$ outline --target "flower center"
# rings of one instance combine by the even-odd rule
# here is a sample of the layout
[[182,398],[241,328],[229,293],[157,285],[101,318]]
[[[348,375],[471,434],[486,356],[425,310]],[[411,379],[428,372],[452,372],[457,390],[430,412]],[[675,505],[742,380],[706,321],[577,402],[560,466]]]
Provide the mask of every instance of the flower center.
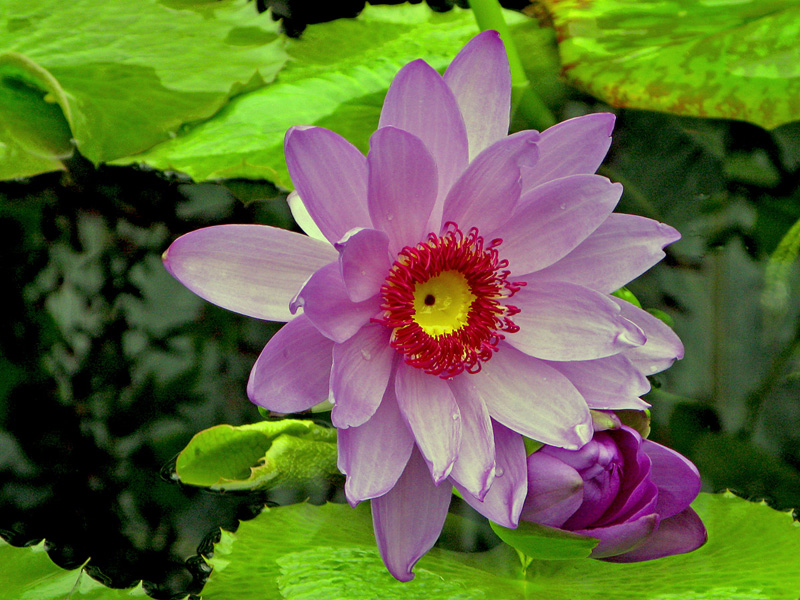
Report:
[[503,240],[497,239],[486,245],[476,229],[472,229],[465,235],[454,223],[447,223],[443,235],[429,234],[427,240],[413,247],[407,246],[400,252],[381,289],[384,317],[378,321],[392,329],[391,345],[404,356],[405,363],[444,378],[450,378],[464,371],[475,373],[480,370],[482,362],[489,360],[506,334],[519,331],[510,317],[520,312],[518,308],[504,303],[525,283],[508,281],[508,261],[499,259],[497,248]]

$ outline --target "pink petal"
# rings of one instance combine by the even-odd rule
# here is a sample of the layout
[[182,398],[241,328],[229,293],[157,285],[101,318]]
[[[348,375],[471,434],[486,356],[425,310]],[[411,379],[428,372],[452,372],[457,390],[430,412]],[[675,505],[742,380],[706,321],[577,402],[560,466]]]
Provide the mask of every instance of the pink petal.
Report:
[[466,374],[455,378],[451,384],[459,396],[463,393],[474,393],[486,404],[491,417],[518,433],[550,445],[574,449],[578,448],[590,440],[592,436],[591,416],[583,398],[567,378],[545,363],[522,353],[506,345],[501,345],[499,351],[488,361],[484,363],[481,371],[474,375]]
[[413,135],[395,127],[385,127],[376,131],[370,138],[370,151],[367,158],[369,169],[369,211],[376,228],[388,233],[390,253],[395,254],[406,245],[415,245],[423,240],[428,232],[428,220],[436,199],[437,187],[437,169],[432,157],[421,140]]
[[491,421],[486,406],[474,393],[458,394],[458,388],[451,386],[461,415],[461,443],[459,452],[450,475],[452,479],[470,494],[482,500],[495,477],[495,443]]
[[287,203],[293,218],[297,224],[309,237],[323,241],[327,241],[325,237],[313,220],[298,193],[294,190],[287,195]]
[[444,198],[452,185],[468,165],[468,144],[465,124],[453,93],[438,73],[421,59],[408,64],[399,71],[387,92],[380,118],[379,127],[394,126],[410,133],[421,139],[433,157],[438,171],[438,185],[437,202],[431,215],[431,230],[438,232]]
[[616,354],[644,344],[646,340],[644,333],[633,323],[625,318],[612,298],[578,285],[560,282],[529,282],[510,301],[522,311],[513,317],[514,323],[520,327],[520,331],[508,335],[506,342],[529,355],[548,360],[564,361],[590,360]]
[[589,408],[597,410],[622,410],[626,409],[643,410],[650,406],[639,397],[650,391],[650,384],[646,377],[622,354],[586,361],[554,361],[547,363],[567,377],[586,400]]
[[350,300],[343,282],[338,263],[334,262],[320,269],[311,277],[292,302],[291,307],[293,311],[303,306],[304,313],[323,335],[339,343],[346,341],[380,311],[380,303],[376,297],[363,302],[354,303]]
[[645,375],[651,375],[664,370],[671,366],[675,360],[683,358],[684,354],[684,348],[680,339],[674,331],[662,321],[656,317],[630,303],[615,297],[610,298],[620,306],[622,316],[634,323],[643,331],[647,339],[646,343],[642,346],[627,350],[624,355]]
[[289,231],[261,225],[219,225],[198,230],[185,234],[172,243],[163,258],[166,269],[185,286],[201,297],[224,308],[255,318],[276,321],[287,321],[293,318],[288,306],[292,298],[312,273],[336,258],[335,250],[329,244]]
[[297,191],[314,222],[331,243],[338,241],[353,227],[372,227],[367,208],[367,172],[366,159],[357,148],[336,133],[320,127],[301,126],[289,128],[285,138],[285,152],[287,167]]
[[543,452],[535,452],[527,458],[528,478],[528,491],[520,519],[559,528],[578,510],[583,500],[583,480],[580,474],[573,468],[557,458]]
[[707,532],[699,516],[690,508],[687,508],[679,514],[661,521],[657,530],[632,550],[616,556],[610,556],[604,559],[608,562],[626,563],[644,561],[694,551],[707,542]]
[[540,147],[540,161],[531,169],[523,171],[523,190],[527,191],[548,181],[573,175],[595,173],[602,162],[610,145],[615,116],[608,113],[597,113],[574,118],[560,123],[542,132]]
[[388,251],[389,238],[384,232],[372,229],[363,229],[355,232],[346,237],[342,242],[335,244],[340,253],[340,267],[343,280],[350,299],[354,302],[360,302],[370,298],[378,293],[385,280],[391,266]]
[[504,138],[485,150],[471,162],[467,169],[450,190],[445,201],[442,223],[455,222],[466,231],[472,227],[477,227],[482,233],[490,233],[506,221],[513,208],[518,201],[520,193],[520,164],[527,164],[535,162],[537,154],[536,142],[539,134],[534,131],[526,131]]
[[331,415],[333,423],[338,429],[361,425],[372,416],[380,403],[385,391],[391,374],[395,351],[389,344],[389,330],[381,325],[371,324],[361,328],[358,332],[345,342],[333,346],[333,365],[331,371],[330,386],[334,404]]
[[301,315],[285,325],[272,337],[258,358],[251,371],[247,387],[247,394],[251,401],[269,410],[281,413],[291,413],[303,411],[327,399],[329,392],[329,381],[332,358],[333,342],[322,336],[305,315]]
[[414,440],[400,413],[395,396],[393,386],[388,386],[379,406],[372,417],[363,425],[338,430],[339,469],[347,475],[345,491],[349,503],[354,506],[361,501],[382,496],[391,490],[404,470],[414,447]]
[[665,255],[662,249],[680,238],[680,234],[670,226],[642,217],[624,214],[611,214],[592,234],[567,255],[548,267],[525,276],[528,281],[557,280],[576,283],[603,293],[611,293],[636,278],[661,260]]
[[386,494],[371,501],[375,537],[383,560],[390,573],[400,581],[410,581],[414,576],[412,569],[416,563],[434,544],[442,529],[451,497],[451,487],[446,485],[436,486],[431,479],[428,469],[419,452],[415,449],[412,453],[405,470],[393,488]]
[[521,436],[493,420],[494,437],[496,444],[496,476],[489,490],[481,501],[474,497],[464,488],[456,482],[455,487],[460,491],[464,500],[476,510],[489,519],[507,528],[516,528],[527,492],[527,469],[524,443]]
[[605,221],[616,205],[622,193],[622,186],[597,175],[576,175],[568,178],[550,182],[537,187],[523,195],[517,208],[504,225],[490,234],[489,238],[501,238],[503,242],[499,250],[501,257],[509,261],[509,268],[516,277],[539,270],[551,265],[571,252]]
[[671,449],[649,440],[643,440],[642,447],[652,463],[650,478],[656,485],[658,489],[658,498],[656,508],[662,519],[672,517],[687,508],[700,492],[701,484],[700,475],[696,467],[690,460]]
[[652,534],[659,525],[658,515],[653,514],[643,516],[636,520],[606,527],[576,530],[575,533],[589,536],[600,540],[599,544],[592,550],[591,557],[596,558],[606,558],[630,551]]
[[511,94],[511,78],[508,60],[504,45],[497,31],[488,30],[474,37],[456,56],[444,74],[444,81],[453,92],[465,122],[469,146],[470,160],[492,144],[508,134]]
[[420,451],[428,464],[433,478],[437,485],[449,475],[457,456],[461,442],[461,414],[447,382],[436,376],[427,374],[400,361],[396,372],[395,389],[400,409],[414,436]]

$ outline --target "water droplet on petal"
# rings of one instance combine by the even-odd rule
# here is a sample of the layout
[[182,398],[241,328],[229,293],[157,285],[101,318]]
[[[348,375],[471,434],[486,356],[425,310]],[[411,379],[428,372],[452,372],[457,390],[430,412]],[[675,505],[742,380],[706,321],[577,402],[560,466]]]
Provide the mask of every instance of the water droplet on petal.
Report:
[[458,421],[460,418],[460,414],[458,413],[453,413],[451,416],[454,421]]
[[495,477],[502,477],[504,473],[504,472],[503,468],[498,466],[495,470]]
[[369,361],[371,358],[371,354],[369,350],[365,349],[361,349],[360,352],[364,360]]
[[560,206],[561,211],[566,209],[566,205],[567,204],[563,203]]
[[386,214],[386,220],[388,221],[392,221],[394,217],[393,214]]
[[651,373],[657,373],[659,369],[658,365],[654,364],[652,365],[651,365],[649,369]]

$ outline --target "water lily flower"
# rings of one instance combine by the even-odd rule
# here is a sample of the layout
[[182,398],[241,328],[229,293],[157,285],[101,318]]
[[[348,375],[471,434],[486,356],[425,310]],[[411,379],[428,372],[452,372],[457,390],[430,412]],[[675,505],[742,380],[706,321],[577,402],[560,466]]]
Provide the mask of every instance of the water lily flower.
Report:
[[701,481],[697,469],[687,458],[664,446],[641,437],[637,432],[625,425],[618,429],[596,432],[592,441],[576,451],[546,445],[528,457],[528,495],[521,514],[521,519],[599,539],[590,556],[610,562],[637,562],[693,551],[703,545],[707,538],[705,527],[690,505],[700,491]]
[[412,567],[438,538],[455,484],[469,503],[497,522],[515,527],[528,489],[523,435],[560,448],[578,449],[594,434],[589,409],[640,409],[647,406],[639,397],[650,388],[644,375],[661,370],[683,355],[680,342],[670,329],[644,311],[609,294],[662,259],[664,246],[680,237],[673,228],[642,217],[612,213],[623,188],[594,173],[608,150],[614,116],[596,113],[567,121],[543,132],[525,131],[508,136],[511,84],[507,57],[497,32],[487,31],[470,40],[442,76],[420,59],[403,67],[391,84],[367,157],[338,134],[320,127],[300,126],[289,129],[285,142],[286,162],[296,190],[288,197],[294,216],[307,235],[260,225],[222,225],[194,231],[176,240],[165,254],[166,268],[184,285],[211,302],[252,317],[287,323],[266,345],[252,370],[247,391],[252,402],[278,413],[298,413],[330,398],[333,424],[339,429],[339,468],[347,475],[346,496],[352,504],[371,499],[377,543],[389,571],[401,581],[413,578]]

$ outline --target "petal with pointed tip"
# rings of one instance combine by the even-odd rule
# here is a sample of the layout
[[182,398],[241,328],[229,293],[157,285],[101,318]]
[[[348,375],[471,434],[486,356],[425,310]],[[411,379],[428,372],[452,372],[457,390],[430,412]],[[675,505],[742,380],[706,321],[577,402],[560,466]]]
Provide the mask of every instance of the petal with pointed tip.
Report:
[[389,329],[377,324],[371,324],[363,327],[354,335],[343,343],[335,344],[333,350],[333,365],[331,371],[330,387],[334,402],[331,416],[333,424],[338,428],[344,428],[361,425],[372,416],[380,403],[385,391],[391,374],[395,351],[389,344]]
[[399,71],[388,90],[381,113],[379,128],[395,126],[420,138],[433,157],[438,173],[437,203],[432,213],[432,230],[438,231],[440,223],[443,201],[451,186],[467,166],[469,158],[466,128],[455,96],[439,74],[421,59],[408,64]]
[[608,113],[597,113],[578,117],[556,124],[543,132],[540,145],[541,159],[532,169],[523,171],[523,190],[528,190],[548,181],[573,175],[595,173],[605,157],[611,142],[611,133],[614,127],[615,115]]
[[484,363],[479,373],[460,377],[459,385],[470,387],[486,405],[492,418],[520,434],[554,446],[577,449],[592,438],[592,421],[586,402],[569,380],[547,364],[503,344],[491,359]]
[[331,244],[341,239],[345,233],[355,227],[372,227],[367,208],[367,169],[365,157],[358,149],[338,134],[320,127],[299,126],[288,129],[285,139],[285,152],[287,167],[297,191],[314,222]]
[[593,233],[568,254],[548,267],[525,276],[526,280],[557,280],[576,283],[603,293],[610,293],[620,288],[643,273],[661,260],[665,255],[663,248],[679,239],[681,234],[672,227],[651,219],[628,214],[611,214]]
[[639,545],[632,550],[619,555],[606,557],[604,561],[624,563],[644,561],[693,551],[704,545],[707,540],[707,532],[699,516],[691,508],[687,508],[679,514],[661,521],[656,532],[650,535]]
[[482,500],[494,480],[495,472],[495,444],[492,425],[487,408],[480,398],[468,387],[458,384],[463,379],[457,377],[450,382],[451,389],[458,405],[461,416],[461,443],[459,452],[450,475],[452,479],[478,500]]
[[519,434],[494,421],[493,428],[496,447],[496,472],[495,479],[481,502],[456,482],[455,487],[460,491],[464,500],[477,511],[492,521],[504,527],[511,528],[517,527],[527,491],[527,469],[524,442]]
[[503,43],[497,31],[487,30],[476,36],[461,50],[448,67],[444,75],[444,81],[453,92],[466,125],[466,131],[469,143],[470,160],[492,144],[507,135],[509,126],[511,93],[511,77],[507,54]]
[[393,386],[388,386],[379,407],[368,421],[362,425],[338,430],[338,468],[347,475],[345,486],[345,493],[349,503],[354,506],[364,500],[382,496],[391,490],[404,470],[414,447],[414,440],[398,408]]
[[625,355],[644,375],[651,375],[669,368],[675,361],[684,357],[684,348],[680,339],[674,331],[660,319],[628,302],[615,297],[610,298],[620,306],[622,316],[634,323],[644,332],[647,342],[642,346],[625,351]]
[[659,518],[657,514],[644,515],[636,520],[605,527],[576,530],[574,533],[590,536],[600,540],[597,546],[592,550],[591,558],[605,558],[613,556],[629,551],[634,548],[655,531],[659,524]]
[[335,245],[340,253],[340,267],[343,280],[350,299],[354,302],[360,302],[370,298],[378,293],[385,280],[391,265],[388,252],[389,239],[386,233],[372,229],[362,229],[350,234],[342,241]]
[[506,342],[527,354],[542,359],[560,361],[589,360],[614,355],[646,343],[646,337],[637,325],[626,319],[612,298],[581,286],[562,282],[530,282],[515,294],[510,303],[521,309],[520,313],[513,316],[514,323],[520,327],[520,331],[507,335]]
[[323,335],[338,343],[346,341],[380,311],[380,302],[375,298],[356,303],[351,301],[344,286],[338,263],[334,262],[320,269],[311,277],[292,302],[291,307],[294,312],[302,306],[305,314]]
[[429,471],[419,451],[415,449],[412,453],[405,470],[393,488],[387,494],[371,500],[374,531],[380,553],[389,572],[400,581],[410,581],[414,576],[412,570],[417,561],[432,547],[441,532],[450,502],[452,492],[450,486],[444,485],[436,486],[431,479]]
[[671,449],[649,440],[643,440],[642,447],[652,463],[650,477],[658,489],[658,497],[656,510],[662,518],[668,518],[681,512],[691,504],[700,492],[701,484],[700,475],[695,465],[685,457]]
[[367,158],[369,169],[369,212],[376,228],[385,231],[389,237],[389,251],[394,254],[407,245],[415,245],[423,240],[428,232],[428,220],[436,199],[437,181],[437,168],[431,155],[418,137],[395,127],[384,127],[376,131],[370,138],[370,151]]
[[396,372],[395,389],[400,409],[414,436],[421,452],[430,469],[432,477],[437,484],[444,480],[450,473],[457,456],[461,442],[461,416],[458,406],[447,382],[436,376],[427,374],[400,361]]
[[550,361],[549,364],[568,378],[586,400],[590,409],[601,410],[643,410],[651,406],[639,398],[650,390],[650,382],[622,353],[612,356],[585,361]]
[[485,150],[473,160],[448,193],[444,206],[443,224],[452,221],[462,226],[465,231],[472,227],[477,227],[479,231],[486,233],[491,232],[505,222],[518,201],[520,193],[520,164],[529,164],[535,162],[538,152],[535,144],[539,134],[534,131],[525,131],[504,138]]
[[287,195],[287,203],[293,218],[297,224],[309,237],[323,241],[328,241],[314,222],[298,193],[294,190]]
[[165,268],[186,287],[201,297],[224,308],[255,318],[276,321],[287,321],[293,318],[288,304],[303,284],[315,271],[336,258],[335,250],[328,244],[297,233],[263,225],[218,225],[190,232],[175,240],[163,256]]
[[321,335],[305,315],[301,315],[285,325],[272,337],[258,358],[251,371],[247,387],[247,394],[252,402],[269,410],[281,413],[291,413],[303,411],[325,400],[329,393],[329,381],[332,358],[333,342]]
[[516,277],[548,267],[571,252],[606,220],[616,205],[622,193],[622,186],[597,175],[577,175],[550,182],[537,187],[523,195],[518,206],[503,225],[489,235],[490,238],[501,238],[503,242],[499,249],[501,257],[509,261],[509,268]]

